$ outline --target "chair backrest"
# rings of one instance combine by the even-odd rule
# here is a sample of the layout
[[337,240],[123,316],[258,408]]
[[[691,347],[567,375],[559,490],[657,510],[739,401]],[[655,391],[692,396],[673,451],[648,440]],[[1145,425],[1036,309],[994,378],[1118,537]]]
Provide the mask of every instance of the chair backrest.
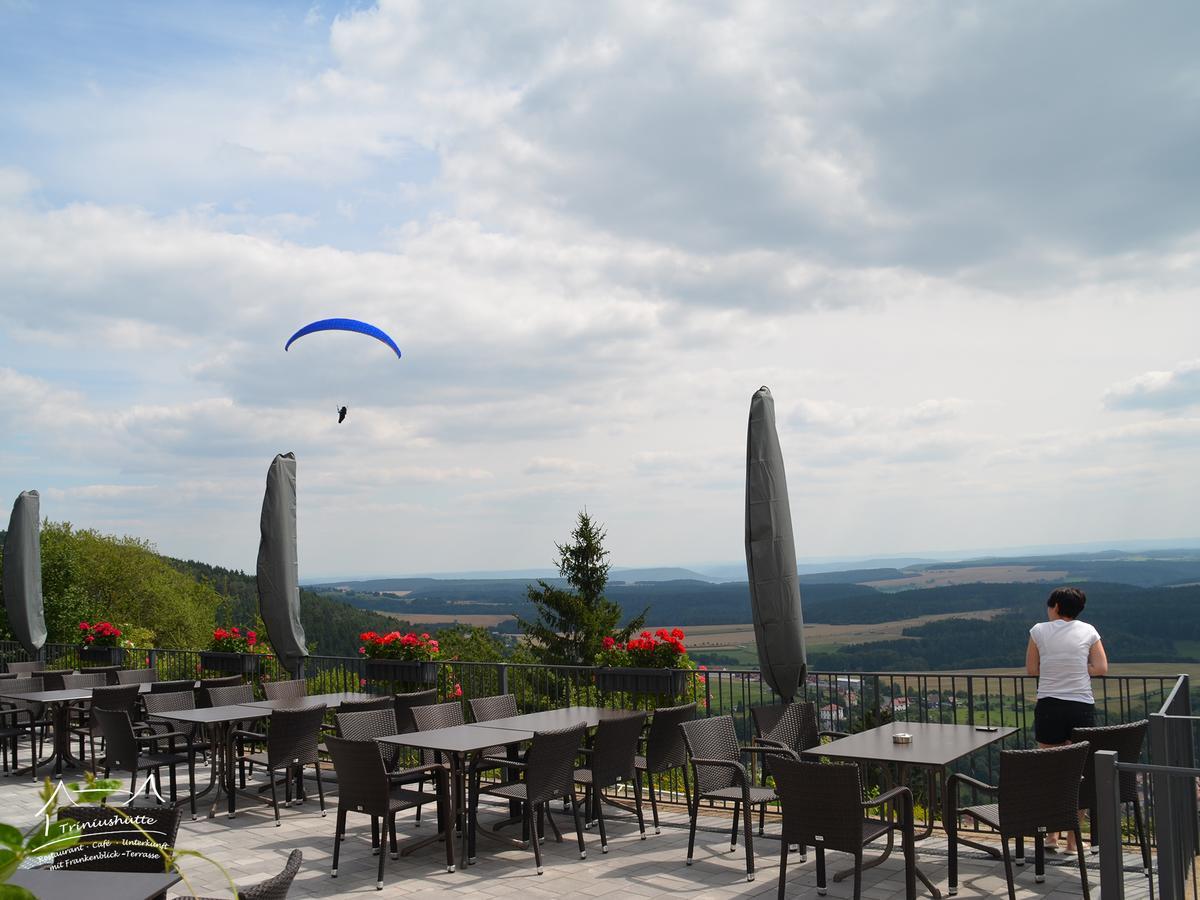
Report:
[[74,671],[70,669],[59,669],[57,670],[43,670],[40,672],[42,679],[43,689],[47,691],[62,690],[65,688],[65,677],[69,675],[73,675]]
[[476,722],[485,722],[505,718],[513,717],[519,714],[515,696],[512,693],[471,699],[469,700],[472,716]]
[[302,853],[300,849],[293,849],[290,854],[283,870],[276,875],[263,881],[247,887],[237,887],[237,895],[240,900],[284,900],[298,872],[302,862]]
[[211,689],[240,685],[244,684],[242,676],[237,675],[200,679],[199,690],[198,707],[203,708],[220,705],[212,702],[210,693]]
[[133,684],[152,683],[157,680],[157,671],[153,668],[142,668],[138,669],[124,669],[117,671],[116,675],[118,684]]
[[63,676],[63,689],[93,688],[103,686],[107,686],[108,682],[107,675],[103,673],[90,673],[70,674]]
[[575,762],[587,728],[584,723],[569,728],[534,733],[526,758],[525,782],[528,801],[532,803],[544,802],[572,793],[574,789],[574,778]]
[[195,679],[183,679],[179,680],[157,681],[151,682],[150,693],[173,693],[185,690],[190,691],[194,691],[195,685]]
[[430,690],[394,694],[393,699],[399,733],[407,733],[418,730],[413,718],[412,710],[416,707],[437,704],[437,692],[435,688]]
[[118,684],[118,673],[123,670],[123,666],[119,665],[108,665],[104,666],[89,666],[81,670],[86,674],[103,674],[106,679],[105,684],[112,685]]
[[167,693],[150,693],[143,696],[143,701],[147,714],[151,716],[158,714],[182,710],[195,709],[195,694],[190,689]]
[[680,724],[695,718],[697,707],[696,702],[677,706],[659,708],[654,711],[646,742],[646,759],[648,772],[656,774],[685,765],[687,760],[687,752]]
[[91,722],[98,723],[94,712],[98,709],[119,710],[124,711],[133,719],[136,714],[136,706],[139,694],[139,688],[137,684],[132,685],[100,686],[93,688],[92,692],[91,707],[92,713]]
[[862,793],[859,766],[848,763],[821,763],[813,761],[798,761],[784,757],[772,757],[772,768],[783,815],[782,838],[790,843],[813,846],[817,836],[822,836],[825,848],[848,852],[860,851],[863,843],[863,826],[864,812],[861,807]]
[[41,660],[20,662],[10,661],[6,664],[8,672],[24,674],[45,671],[45,662]]
[[789,703],[755,708],[751,710],[757,736],[766,740],[778,742],[798,753],[811,749],[819,744],[819,734],[815,703],[807,700]]
[[104,767],[118,771],[133,772],[137,770],[139,759],[139,746],[134,734],[130,717],[126,711],[98,708],[92,710],[92,715],[99,725],[99,729],[104,738]]
[[1061,746],[1031,750],[1005,750],[1000,753],[999,785],[998,794],[1000,831],[1003,836],[1034,835],[1043,827],[1049,832],[1074,830],[1078,825],[1079,787],[1089,752],[1089,743],[1082,742]]
[[[740,751],[732,716],[727,715],[686,721],[679,725],[683,733],[689,758],[728,760],[740,762]],[[697,788],[701,794],[734,786],[737,782],[733,770],[725,767],[702,766],[696,769]]]
[[325,739],[326,747],[332,758],[339,788],[339,808],[377,816],[387,816],[389,803],[389,782],[382,758],[375,741],[357,741],[327,735]]
[[[1091,809],[1095,804],[1095,753],[1101,750],[1116,751],[1119,763],[1139,763],[1149,723],[1144,719],[1136,722],[1111,726],[1076,728],[1071,731],[1071,740],[1075,742],[1086,741],[1090,748],[1079,793],[1080,808]],[[1137,774],[1133,772],[1119,772],[1121,802],[1131,802],[1138,798],[1137,787]]]
[[206,689],[210,707],[217,707],[249,703],[254,701],[253,685],[242,683],[216,687]]
[[417,731],[425,731],[464,724],[465,720],[461,703],[454,701],[452,702],[413,707],[411,710]]
[[[71,819],[83,825],[84,841],[75,847],[54,854],[53,868],[66,870],[161,873],[166,871],[166,861],[146,837],[108,806],[72,806],[59,810],[58,820]],[[172,806],[129,808],[123,811],[138,818],[140,827],[158,844],[166,848],[174,847],[182,811]],[[105,841],[113,841],[111,845],[100,847],[96,844]]]
[[621,779],[631,780],[634,776],[634,766],[639,742],[646,716],[641,712],[634,712],[626,715],[601,719],[596,730],[591,757],[592,783],[601,788],[616,784]]
[[267,735],[267,756],[271,768],[278,768],[289,763],[297,765],[311,764],[317,761],[318,747],[321,726],[326,712],[326,705],[319,705],[297,709],[284,709],[272,710]]
[[5,692],[20,693],[39,692],[43,690],[43,683],[39,673],[38,675],[9,679],[5,687]]
[[[385,697],[387,704],[381,709],[338,712],[335,716],[335,725],[337,736],[350,740],[373,741],[377,738],[398,734],[394,710],[389,697]],[[399,758],[400,746],[393,744],[379,744],[378,749],[382,756],[386,770],[391,771],[395,768]]]
[[789,708],[789,704],[780,703],[755,707],[750,710],[756,736],[775,740],[779,739],[771,737],[780,721]]
[[288,699],[299,699],[307,696],[307,682],[303,679],[293,679],[284,681],[272,682],[264,681],[262,685],[265,696],[267,700]]
[[345,713],[364,712],[374,710],[390,710],[395,718],[395,709],[392,697],[388,695],[382,695],[360,700],[347,700],[340,703],[337,708],[338,712]]

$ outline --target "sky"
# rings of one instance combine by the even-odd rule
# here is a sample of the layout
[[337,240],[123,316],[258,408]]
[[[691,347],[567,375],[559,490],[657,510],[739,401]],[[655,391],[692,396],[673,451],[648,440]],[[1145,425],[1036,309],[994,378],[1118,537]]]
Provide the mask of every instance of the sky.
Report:
[[[761,384],[774,393],[799,557],[870,556],[991,547],[1197,537],[1200,498],[1200,7],[1188,1],[1156,4],[631,2],[111,3],[0,1],[0,498],[37,488],[47,518],[151,540],[162,553],[246,569],[254,565],[265,473],[275,452],[297,453],[302,576],[547,567],[583,508],[605,526],[614,564],[699,566],[743,557],[745,436],[750,397]],[[391,333],[404,357],[358,334],[313,334],[282,350],[295,328],[329,315],[366,319]]]

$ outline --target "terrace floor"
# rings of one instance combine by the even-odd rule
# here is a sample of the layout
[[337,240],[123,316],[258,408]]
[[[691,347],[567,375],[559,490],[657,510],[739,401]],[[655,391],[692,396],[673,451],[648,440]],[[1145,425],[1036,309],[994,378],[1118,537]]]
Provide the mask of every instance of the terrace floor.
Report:
[[[667,806],[661,833],[640,842],[635,821],[619,810],[611,810],[608,855],[601,855],[596,829],[585,832],[589,857],[580,861],[567,814],[554,814],[566,837],[561,845],[547,838],[543,854],[545,875],[537,877],[531,851],[505,848],[481,837],[476,865],[447,874],[441,845],[428,846],[405,858],[385,860],[384,891],[409,897],[623,897],[757,897],[776,896],[779,842],[771,838],[772,824],[768,818],[767,837],[755,840],[757,880],[747,883],[740,839],[737,853],[728,852],[728,818],[703,817],[693,866],[686,866],[687,822],[681,806]],[[303,850],[304,862],[290,897],[375,896],[376,857],[371,856],[369,821],[362,815],[350,815],[336,881],[329,876],[337,785],[328,791],[329,816],[322,818],[315,798],[281,811],[282,826],[276,828],[268,806],[247,806],[232,820],[223,815],[193,822],[185,811],[177,846],[202,852],[225,867],[239,884],[247,885],[276,873],[294,847]],[[1029,863],[1016,869],[1018,898],[1081,896],[1075,860],[1048,856],[1045,883],[1034,884],[1031,848]],[[1004,896],[1006,890],[1002,864],[965,847],[960,854],[960,898]],[[41,804],[36,783],[26,778],[0,777],[0,819],[13,824],[33,825]],[[863,898],[878,900],[904,897],[902,861],[897,851],[889,861],[864,873]],[[930,839],[918,843],[918,863],[944,894],[948,880],[945,836],[937,830]],[[189,859],[184,872],[196,894],[211,897],[230,897],[229,887],[214,865]],[[811,853],[806,864],[791,854],[787,883],[788,897],[816,897],[815,858]],[[1146,879],[1138,873],[1136,853],[1126,853],[1126,897],[1149,897]],[[404,814],[398,833],[401,841],[429,835],[429,824],[414,828],[412,812]],[[829,885],[828,897],[852,897],[852,879]],[[1098,856],[1089,856],[1089,875],[1093,896],[1099,896]],[[830,873],[843,867],[850,857],[829,853]],[[499,816],[481,809],[481,820],[487,824]],[[207,784],[207,769],[197,770],[198,783]],[[182,882],[170,896],[190,893]],[[918,896],[929,896],[920,884]]]

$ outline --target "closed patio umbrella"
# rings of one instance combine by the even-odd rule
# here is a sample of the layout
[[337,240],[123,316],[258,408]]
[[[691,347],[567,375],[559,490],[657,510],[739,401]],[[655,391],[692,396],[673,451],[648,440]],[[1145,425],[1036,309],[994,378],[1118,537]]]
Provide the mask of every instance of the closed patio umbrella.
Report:
[[785,700],[793,699],[806,674],[806,657],[797,565],[784,463],[776,429],[773,397],[765,385],[753,394],[750,408],[747,445],[746,510],[745,543],[752,616],[762,678]]
[[3,587],[5,606],[9,625],[14,635],[31,657],[36,657],[48,638],[44,619],[40,549],[40,499],[37,491],[25,491],[20,494],[14,503],[3,547]]
[[266,626],[269,640],[282,665],[295,677],[299,677],[307,652],[304,630],[301,623],[298,575],[296,509],[296,461],[293,453],[276,455],[268,471],[260,524],[261,535],[256,574],[260,614]]

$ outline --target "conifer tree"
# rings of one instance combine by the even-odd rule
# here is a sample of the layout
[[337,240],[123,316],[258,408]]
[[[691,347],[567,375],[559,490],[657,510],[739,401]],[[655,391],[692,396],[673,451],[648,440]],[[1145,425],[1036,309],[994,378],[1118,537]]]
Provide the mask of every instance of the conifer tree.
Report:
[[615,635],[626,641],[630,633],[644,627],[645,611],[622,629],[618,629],[623,612],[620,604],[604,597],[610,567],[603,544],[606,533],[603,526],[593,522],[586,510],[579,513],[577,523],[567,543],[555,545],[559,555],[558,570],[571,589],[559,588],[542,580],[528,589],[528,598],[536,606],[537,616],[535,622],[518,618],[518,623],[531,642],[531,651],[539,661],[551,665],[592,665],[598,655],[604,636]]

